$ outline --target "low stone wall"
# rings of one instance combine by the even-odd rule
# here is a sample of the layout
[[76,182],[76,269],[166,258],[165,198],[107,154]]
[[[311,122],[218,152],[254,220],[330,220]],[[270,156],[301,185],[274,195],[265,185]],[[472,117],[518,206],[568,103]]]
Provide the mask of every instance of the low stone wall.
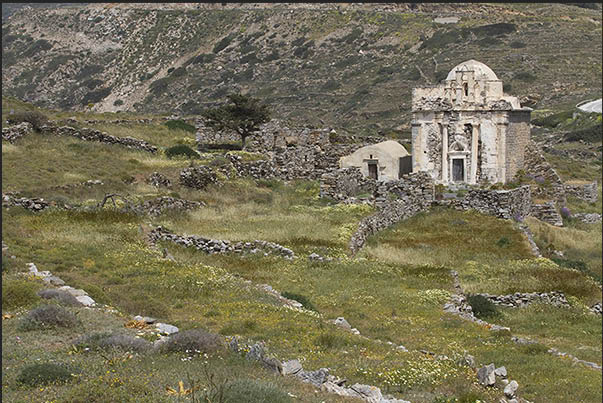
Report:
[[571,214],[572,219],[573,218],[588,224],[592,224],[601,223],[602,221],[602,215],[597,213],[575,213]]
[[17,197],[13,195],[2,193],[2,207],[20,206],[26,209],[31,211],[36,212],[43,210],[49,207],[50,205],[48,202],[41,198],[35,198]]
[[260,160],[244,162],[240,156],[229,154],[227,154],[227,158],[229,159],[239,176],[250,176],[256,179],[270,179],[277,176],[277,170],[273,162],[269,160]]
[[158,172],[154,172],[147,178],[146,182],[153,186],[157,187],[161,187],[161,186],[169,188],[171,187],[171,181],[166,177]]
[[569,304],[564,294],[565,293],[553,291],[551,292],[545,292],[537,293],[539,292],[527,293],[517,293],[505,295],[493,295],[485,293],[477,294],[487,299],[497,305],[512,307],[520,307],[528,305],[532,303],[545,303],[557,306],[569,307]]
[[267,255],[272,254],[281,256],[287,259],[294,259],[294,254],[292,250],[275,243],[267,241],[255,240],[251,242],[233,242],[226,240],[218,240],[206,238],[198,236],[183,236],[175,234],[159,226],[151,231],[149,238],[153,243],[160,240],[169,241],[188,247],[193,247],[209,254],[224,253],[259,254]]
[[566,195],[571,195],[586,201],[590,203],[595,203],[598,198],[597,185],[597,181],[586,184],[564,184],[564,188]]
[[68,126],[63,126],[59,127],[53,126],[41,126],[40,131],[45,134],[62,135],[75,137],[87,141],[95,141],[110,144],[118,144],[130,148],[144,151],[152,153],[156,153],[159,149],[155,146],[150,144],[146,141],[129,137],[117,137],[95,129],[86,128],[78,129]]
[[524,170],[526,175],[534,179],[535,181],[550,184],[547,186],[533,186],[532,195],[538,197],[549,198],[565,204],[565,188],[560,177],[553,167],[548,162],[545,158],[540,148],[532,139],[528,144],[525,150]]
[[[352,253],[356,253],[365,243],[368,237],[391,226],[399,221],[410,218],[418,213],[427,209],[431,206],[433,199],[435,188],[433,181],[429,175],[423,172],[412,174],[408,174],[398,181],[394,181],[389,184],[385,183],[380,185],[381,198],[378,205],[379,211],[375,214],[365,218],[359,223],[358,228],[351,238],[349,243],[349,247]],[[396,195],[397,199],[391,200],[387,197],[383,197],[383,193],[388,194],[389,190]]]
[[16,125],[5,128],[2,129],[2,139],[8,141],[12,143],[18,139],[32,132],[34,127],[28,122],[23,122]]
[[88,180],[86,181],[72,184],[60,185],[55,186],[48,188],[51,190],[66,190],[75,188],[80,187],[89,187],[97,185],[103,185],[104,183],[100,180]]
[[205,189],[208,185],[213,184],[218,184],[218,179],[216,174],[210,167],[204,166],[200,166],[196,167],[190,167],[185,169],[181,171],[179,179],[181,184],[185,186],[201,190]]
[[465,196],[461,199],[445,201],[437,204],[449,205],[454,208],[462,210],[468,210],[473,209],[481,213],[495,216],[500,218],[521,220],[529,215],[531,210],[531,189],[529,185],[525,185],[518,188],[509,190],[499,190],[475,189],[469,190]]
[[557,210],[554,202],[550,201],[543,204],[533,204],[530,211],[530,215],[542,221],[555,226],[563,226],[563,221],[561,216]]
[[355,196],[361,193],[369,193],[372,197],[377,189],[378,183],[373,179],[364,176],[358,168],[354,167],[342,168],[326,173],[322,174],[320,181],[320,197],[328,197],[338,201],[342,201]]

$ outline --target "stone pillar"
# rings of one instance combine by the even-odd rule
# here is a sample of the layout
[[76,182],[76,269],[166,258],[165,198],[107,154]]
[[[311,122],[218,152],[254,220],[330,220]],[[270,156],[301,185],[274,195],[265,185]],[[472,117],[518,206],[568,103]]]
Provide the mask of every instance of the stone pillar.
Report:
[[498,182],[506,183],[506,131],[507,123],[499,123],[497,128],[498,138]]
[[448,183],[448,165],[447,161],[448,147],[448,129],[447,124],[441,124],[442,142],[442,161],[441,165],[442,179],[441,177],[443,183]]
[[422,129],[422,124],[413,122],[411,130],[412,136],[411,150],[412,172],[419,172],[423,166],[423,143],[421,138],[423,130]]
[[479,125],[474,124],[472,127],[471,150],[471,166],[469,182],[471,184],[477,184],[477,176],[478,150],[479,126]]

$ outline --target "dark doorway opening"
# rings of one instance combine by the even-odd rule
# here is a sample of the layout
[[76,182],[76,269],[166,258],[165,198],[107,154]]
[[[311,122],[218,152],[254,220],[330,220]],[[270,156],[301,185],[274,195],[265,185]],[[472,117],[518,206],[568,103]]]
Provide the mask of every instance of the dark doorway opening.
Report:
[[378,171],[377,164],[375,163],[368,163],[368,165],[369,177],[376,180],[378,179]]
[[412,171],[412,157],[410,156],[404,156],[406,157],[401,157],[399,160],[399,178],[406,174],[411,173]]
[[452,178],[453,182],[463,182],[464,180],[464,159],[460,159],[456,158],[452,160]]

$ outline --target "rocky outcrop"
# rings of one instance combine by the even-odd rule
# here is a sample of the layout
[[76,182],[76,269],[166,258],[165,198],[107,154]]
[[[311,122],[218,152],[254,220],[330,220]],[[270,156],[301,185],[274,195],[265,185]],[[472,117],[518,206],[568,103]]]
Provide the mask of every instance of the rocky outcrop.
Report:
[[95,129],[86,128],[78,129],[68,126],[61,126],[59,127],[46,125],[41,127],[40,130],[43,134],[52,135],[60,135],[76,137],[76,138],[87,141],[95,141],[108,144],[116,144],[124,146],[128,148],[154,153],[158,151],[157,147],[143,140],[130,137],[117,137]]
[[293,259],[295,256],[292,250],[275,243],[267,241],[256,240],[251,242],[235,242],[224,240],[211,239],[198,236],[183,236],[175,234],[159,226],[150,232],[149,237],[152,242],[163,241],[169,241],[187,247],[191,247],[209,254],[224,253],[257,254],[262,254],[266,256],[271,254],[281,256],[287,259]]
[[2,129],[2,139],[11,142],[9,143],[14,143],[18,139],[25,136],[33,131],[33,127],[31,123],[27,122],[23,122],[16,125],[5,128]]

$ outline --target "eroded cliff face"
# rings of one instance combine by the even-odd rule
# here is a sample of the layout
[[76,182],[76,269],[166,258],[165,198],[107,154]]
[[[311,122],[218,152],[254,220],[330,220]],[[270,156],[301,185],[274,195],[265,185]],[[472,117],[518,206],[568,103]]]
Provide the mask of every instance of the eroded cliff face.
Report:
[[46,9],[20,9],[3,23],[3,93],[48,107],[82,110],[197,113],[207,106],[224,100],[226,94],[236,91],[248,92],[270,104],[278,117],[302,121],[306,124],[337,126],[355,132],[409,132],[411,87],[434,84],[453,66],[470,57],[483,61],[495,70],[507,85],[504,91],[521,97],[532,97],[533,106],[572,102],[601,91],[601,11],[556,4],[542,8],[537,5],[339,4],[124,4],[106,3]]

